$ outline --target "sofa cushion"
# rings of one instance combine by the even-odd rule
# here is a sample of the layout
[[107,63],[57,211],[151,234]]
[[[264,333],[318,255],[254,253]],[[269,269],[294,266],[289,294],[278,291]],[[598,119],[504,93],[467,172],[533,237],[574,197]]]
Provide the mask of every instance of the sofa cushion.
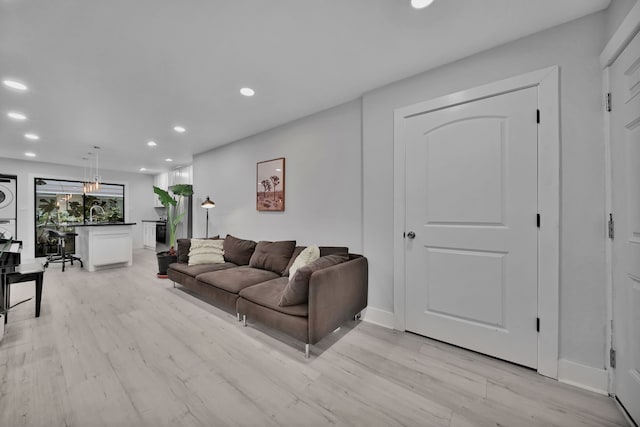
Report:
[[299,255],[306,247],[304,246],[296,246],[293,253],[291,258],[283,274],[283,276],[289,276],[289,272],[290,268],[294,262],[295,260]]
[[[335,254],[341,254],[348,255],[349,249],[348,247],[336,247],[320,246],[320,256],[323,256]],[[284,272],[282,276],[291,276],[289,270],[293,263],[297,257],[306,247],[304,246],[296,246],[296,247],[287,267]]]
[[344,247],[324,246],[320,246],[320,255],[321,257],[331,255],[348,255],[349,251],[349,247]]
[[169,265],[169,268],[181,273],[194,277],[198,276],[200,274],[208,272],[221,270],[230,268],[238,266],[232,263],[216,264],[203,264],[190,266],[186,263],[179,263],[173,263]]
[[223,264],[225,261],[223,255],[223,240],[197,239],[192,239],[189,252],[188,263],[189,265],[208,264]]
[[183,263],[188,263],[188,256],[190,248],[191,243],[191,239],[180,238],[176,240],[177,246],[177,261]]
[[228,234],[225,239],[223,247],[224,251],[224,257],[225,261],[232,262],[238,265],[248,265],[256,246],[256,241],[240,239]]
[[196,277],[198,281],[208,284],[232,293],[238,293],[244,288],[279,277],[279,275],[273,272],[265,270],[253,268],[248,266],[242,266],[237,268],[220,270],[201,274]]
[[[187,238],[178,238],[177,241],[177,261],[180,262],[188,263],[189,257],[189,252],[191,244],[191,239]],[[218,240],[220,235],[216,235],[217,236],[207,238],[213,240]]]
[[315,271],[335,265],[339,264],[348,260],[348,255],[329,255],[321,257],[307,265],[298,269],[294,276],[291,277],[283,291],[279,302],[279,306],[288,306],[306,303],[308,302],[309,284],[309,280],[311,276]]
[[296,241],[281,241],[275,242],[259,241],[248,264],[252,267],[267,270],[277,273],[278,275],[282,275],[286,268],[294,252]]
[[287,277],[280,277],[275,279],[246,288],[240,291],[240,296],[252,302],[285,314],[306,317],[308,316],[308,304],[302,304],[287,306],[279,306],[279,301],[281,297],[282,293],[288,282]]
[[308,247],[301,252],[296,258],[293,263],[289,268],[289,274],[292,279],[296,271],[300,268],[316,260],[320,257],[320,252],[318,246],[312,246]]

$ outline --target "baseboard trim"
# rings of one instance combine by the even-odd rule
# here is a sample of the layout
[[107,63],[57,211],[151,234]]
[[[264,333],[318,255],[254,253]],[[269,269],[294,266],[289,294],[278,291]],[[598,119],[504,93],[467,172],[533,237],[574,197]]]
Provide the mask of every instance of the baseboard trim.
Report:
[[369,307],[364,310],[362,317],[364,321],[381,326],[387,328],[392,329],[394,328],[395,318],[393,312],[383,310],[373,307]]
[[608,372],[604,369],[595,368],[565,359],[560,359],[558,365],[558,381],[600,394],[604,395],[608,395]]
[[628,412],[624,406],[621,403],[617,397],[613,397],[613,401],[615,402],[616,406],[620,411],[623,415],[628,424],[629,427],[638,427],[638,425],[630,416]]

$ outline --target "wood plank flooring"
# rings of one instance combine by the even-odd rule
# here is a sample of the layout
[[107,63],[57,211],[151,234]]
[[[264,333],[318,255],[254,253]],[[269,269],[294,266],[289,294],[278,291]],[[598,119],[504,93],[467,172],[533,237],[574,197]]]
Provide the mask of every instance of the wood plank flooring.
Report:
[[[312,348],[311,359],[303,359],[302,344],[255,323],[244,329],[232,313],[224,312],[165,280],[155,279],[156,261],[153,251],[135,251],[133,267],[89,273],[75,266],[62,273],[59,265],[51,265],[45,275],[41,317],[35,320],[33,300],[19,306],[10,314],[5,337],[0,346],[0,426],[325,426],[614,426],[627,425],[612,400],[538,375],[533,371],[411,334],[393,331],[363,322],[351,322]],[[35,294],[32,282],[12,285],[12,302]]]

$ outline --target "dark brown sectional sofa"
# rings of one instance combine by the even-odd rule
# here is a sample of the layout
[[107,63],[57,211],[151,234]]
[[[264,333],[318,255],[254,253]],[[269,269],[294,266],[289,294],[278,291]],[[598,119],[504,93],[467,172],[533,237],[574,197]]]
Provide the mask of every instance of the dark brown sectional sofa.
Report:
[[293,305],[282,305],[281,297],[289,281],[289,269],[304,247],[295,246],[295,241],[277,242],[255,242],[228,235],[224,240],[224,263],[188,265],[189,239],[178,239],[178,262],[169,266],[168,275],[171,280],[193,291],[216,304],[237,313],[238,320],[242,319],[246,327],[246,319],[259,322],[289,335],[305,343],[305,357],[309,357],[309,346],[316,343],[346,322],[358,316],[367,305],[368,287],[368,260],[361,255],[349,253],[347,247],[320,247],[320,256],[329,258],[342,257],[339,263],[323,268],[308,271],[308,297],[305,302]]

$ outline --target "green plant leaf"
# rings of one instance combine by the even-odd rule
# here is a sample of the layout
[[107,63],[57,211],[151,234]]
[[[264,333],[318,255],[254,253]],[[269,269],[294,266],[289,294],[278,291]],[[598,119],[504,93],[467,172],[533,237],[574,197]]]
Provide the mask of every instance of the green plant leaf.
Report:
[[180,224],[186,213],[187,212],[183,212],[173,219],[172,226],[177,229],[177,225]]
[[170,187],[170,191],[176,195],[179,196],[188,196],[193,195],[193,188],[191,184],[177,184]]
[[167,191],[158,187],[154,186],[153,189],[154,189],[154,193],[157,195],[160,202],[166,209],[170,206],[176,206],[177,202]]
[[[193,186],[190,184],[177,184],[170,187],[168,192],[158,187],[154,186],[154,191],[157,195],[160,202],[167,210],[168,219],[167,223],[169,234],[169,243],[171,247],[175,247],[176,231],[177,227],[183,219],[186,213],[180,213],[181,207],[180,203],[185,196],[191,196],[193,193]],[[171,196],[169,192],[173,193],[175,197]]]

